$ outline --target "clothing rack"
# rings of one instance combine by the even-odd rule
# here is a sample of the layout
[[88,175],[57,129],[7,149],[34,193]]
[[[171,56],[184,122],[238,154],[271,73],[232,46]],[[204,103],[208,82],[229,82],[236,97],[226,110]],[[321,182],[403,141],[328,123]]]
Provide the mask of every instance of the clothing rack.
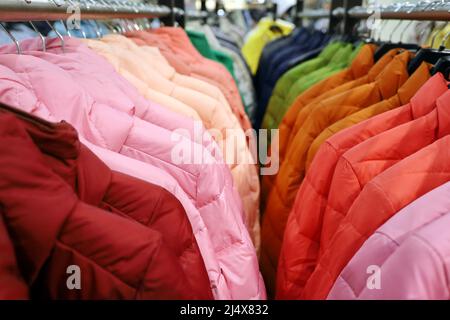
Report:
[[188,20],[204,20],[208,18],[208,12],[204,11],[188,10],[185,13]]
[[355,19],[366,19],[375,14],[375,18],[383,19],[414,20],[441,21],[450,21],[450,2],[446,2],[436,1],[437,2],[425,3],[420,3],[416,5],[407,3],[402,5],[403,4],[367,8],[361,7],[356,7],[348,11],[349,16]]
[[150,3],[139,3],[127,1],[104,0],[98,1],[87,0],[73,1],[49,0],[2,0],[0,3],[0,21],[5,22],[32,21],[54,21],[68,19],[76,12],[80,13],[79,17],[81,20],[96,19],[112,19],[119,18],[126,19],[149,18],[158,18],[170,15],[170,10],[167,6],[163,6]]
[[307,9],[298,13],[298,17],[303,18],[311,19],[315,19],[328,18],[329,16],[329,11],[324,9]]
[[357,20],[352,17],[348,14],[351,9],[362,4],[362,0],[332,0],[331,3],[330,10],[320,9],[316,10],[312,10],[304,9],[304,0],[297,0],[296,7],[297,14],[296,17],[296,24],[301,26],[302,19],[307,18],[312,19],[329,18],[329,32],[335,32],[337,27],[342,23],[343,27],[341,31],[343,33],[350,33],[354,24]]
[[268,10],[273,9],[273,7],[274,3],[270,1],[248,1],[246,4],[246,8],[249,9],[260,9],[264,10],[264,9]]

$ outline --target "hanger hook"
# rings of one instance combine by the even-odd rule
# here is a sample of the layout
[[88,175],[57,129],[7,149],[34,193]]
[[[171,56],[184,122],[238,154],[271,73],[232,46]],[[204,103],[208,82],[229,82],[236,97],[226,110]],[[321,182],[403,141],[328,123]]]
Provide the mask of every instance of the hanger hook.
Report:
[[[448,32],[447,32],[443,38],[443,39],[440,46],[440,50],[444,50],[446,47],[446,42],[450,35],[450,31]],[[446,25],[443,29],[443,30],[449,25],[448,21]]]
[[63,36],[60,34],[48,20],[46,20],[47,25],[53,30],[59,39],[60,39],[63,53],[65,53],[65,45]]
[[14,37],[7,29],[2,23],[0,23],[0,27],[6,32],[8,36],[15,44],[17,51],[18,54],[22,54],[22,50],[21,50],[19,42]]
[[444,27],[440,29],[435,32],[432,38],[431,44],[431,48],[435,48],[434,47],[435,40],[437,36],[445,27],[446,25],[447,27],[448,22]]
[[67,35],[67,36],[72,37],[72,35],[69,29],[66,25],[64,21],[63,20],[59,20],[59,21],[63,27]]
[[103,36],[103,34],[101,30],[98,25],[97,21],[96,20],[92,20],[93,24],[94,24],[94,28],[98,38],[101,39]]
[[382,31],[386,25],[387,24],[387,20],[383,20],[381,23],[380,28],[378,34],[377,42],[378,41],[379,42],[381,41],[381,37]]
[[45,38],[39,31],[32,21],[29,21],[29,23],[33,29],[39,36],[41,40],[42,44],[42,48],[43,52],[46,52],[46,40]]
[[404,41],[403,39],[406,33],[406,31],[411,25],[411,24],[415,21],[411,20],[406,24],[406,26],[402,31],[400,34],[400,43],[402,43],[402,39]]
[[392,39],[394,34],[400,26],[401,25],[403,21],[401,20],[399,20],[397,24],[393,29],[389,36],[389,42],[393,43],[392,42]]

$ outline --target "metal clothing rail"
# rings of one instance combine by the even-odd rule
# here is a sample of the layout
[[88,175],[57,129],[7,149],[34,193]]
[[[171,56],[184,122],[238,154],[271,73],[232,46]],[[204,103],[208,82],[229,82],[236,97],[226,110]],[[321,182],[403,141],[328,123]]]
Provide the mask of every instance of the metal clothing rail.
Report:
[[313,19],[328,18],[330,14],[331,13],[327,10],[323,9],[306,9],[301,12],[298,13],[298,17],[302,18]]
[[304,0],[297,0],[296,7],[297,14],[296,15],[296,25],[301,25],[303,18],[316,19],[325,18],[329,18],[329,24],[328,31],[332,33],[336,32],[339,25],[342,24],[342,33],[349,33],[353,24],[356,19],[352,19],[348,14],[349,10],[354,7],[362,4],[362,0],[331,0],[330,10],[321,9],[315,10],[311,10],[303,9],[304,5]]
[[155,18],[164,17],[170,14],[171,10],[167,6],[139,3],[127,1],[105,0],[100,0],[96,1],[92,0],[70,0],[66,1],[56,0],[0,0],[0,21],[5,22],[30,21],[55,21],[69,18],[75,13],[79,13],[80,20],[93,19],[110,19],[119,18],[126,19],[149,18]]
[[354,7],[347,12],[349,16],[355,19],[366,19],[372,16],[377,19],[387,19],[410,20],[444,21],[450,21],[450,2],[435,1],[430,3],[423,2],[416,4],[402,4],[385,6],[364,8],[365,7]]
[[186,16],[188,20],[203,20],[207,18],[208,18],[209,15],[208,12],[204,11],[188,10],[185,13]]

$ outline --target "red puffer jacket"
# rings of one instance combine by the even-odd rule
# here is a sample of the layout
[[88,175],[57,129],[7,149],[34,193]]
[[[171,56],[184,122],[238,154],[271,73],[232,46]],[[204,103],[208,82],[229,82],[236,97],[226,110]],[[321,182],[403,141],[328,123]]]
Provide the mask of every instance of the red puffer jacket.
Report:
[[[0,106],[0,121],[0,224],[0,283],[0,298],[103,299],[212,299],[208,277],[191,228],[181,204],[169,193],[161,188],[131,177],[111,171],[78,141],[76,131],[67,123],[52,124],[5,106]],[[67,286],[68,267],[74,265],[80,267],[81,289],[69,290]]]

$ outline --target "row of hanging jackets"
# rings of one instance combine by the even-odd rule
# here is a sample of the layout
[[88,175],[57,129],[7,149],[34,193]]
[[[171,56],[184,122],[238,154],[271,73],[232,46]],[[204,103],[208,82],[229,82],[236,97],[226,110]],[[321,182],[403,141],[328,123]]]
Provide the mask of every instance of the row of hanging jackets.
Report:
[[[448,299],[447,269],[450,250],[447,232],[450,208],[448,200],[450,124],[450,100],[449,83],[441,73],[431,72],[432,65],[423,62],[411,73],[407,68],[415,58],[415,53],[399,48],[391,49],[376,60],[377,45],[339,41],[318,31],[295,29],[291,34],[269,42],[262,51],[255,79],[258,102],[257,113],[263,114],[261,128],[278,130],[272,141],[278,154],[280,167],[277,174],[261,176],[261,210],[262,216],[260,266],[269,295],[278,299]],[[369,286],[369,278],[375,271],[380,277],[379,285]]]
[[[180,28],[164,27],[150,30],[106,35],[99,40],[64,37],[63,43],[57,38],[47,38],[45,53],[39,37],[19,41],[22,54],[17,54],[15,45],[0,46],[0,131],[0,142],[4,151],[0,157],[0,190],[1,212],[0,219],[2,254],[0,258],[1,281],[0,298],[47,298],[208,299],[266,299],[265,287],[260,274],[256,250],[259,246],[259,185],[256,165],[243,131],[251,126],[234,79],[225,66],[202,56],[192,44],[186,32]],[[82,290],[68,290],[66,266],[80,266]],[[201,161],[192,161],[193,155],[201,155]]]

